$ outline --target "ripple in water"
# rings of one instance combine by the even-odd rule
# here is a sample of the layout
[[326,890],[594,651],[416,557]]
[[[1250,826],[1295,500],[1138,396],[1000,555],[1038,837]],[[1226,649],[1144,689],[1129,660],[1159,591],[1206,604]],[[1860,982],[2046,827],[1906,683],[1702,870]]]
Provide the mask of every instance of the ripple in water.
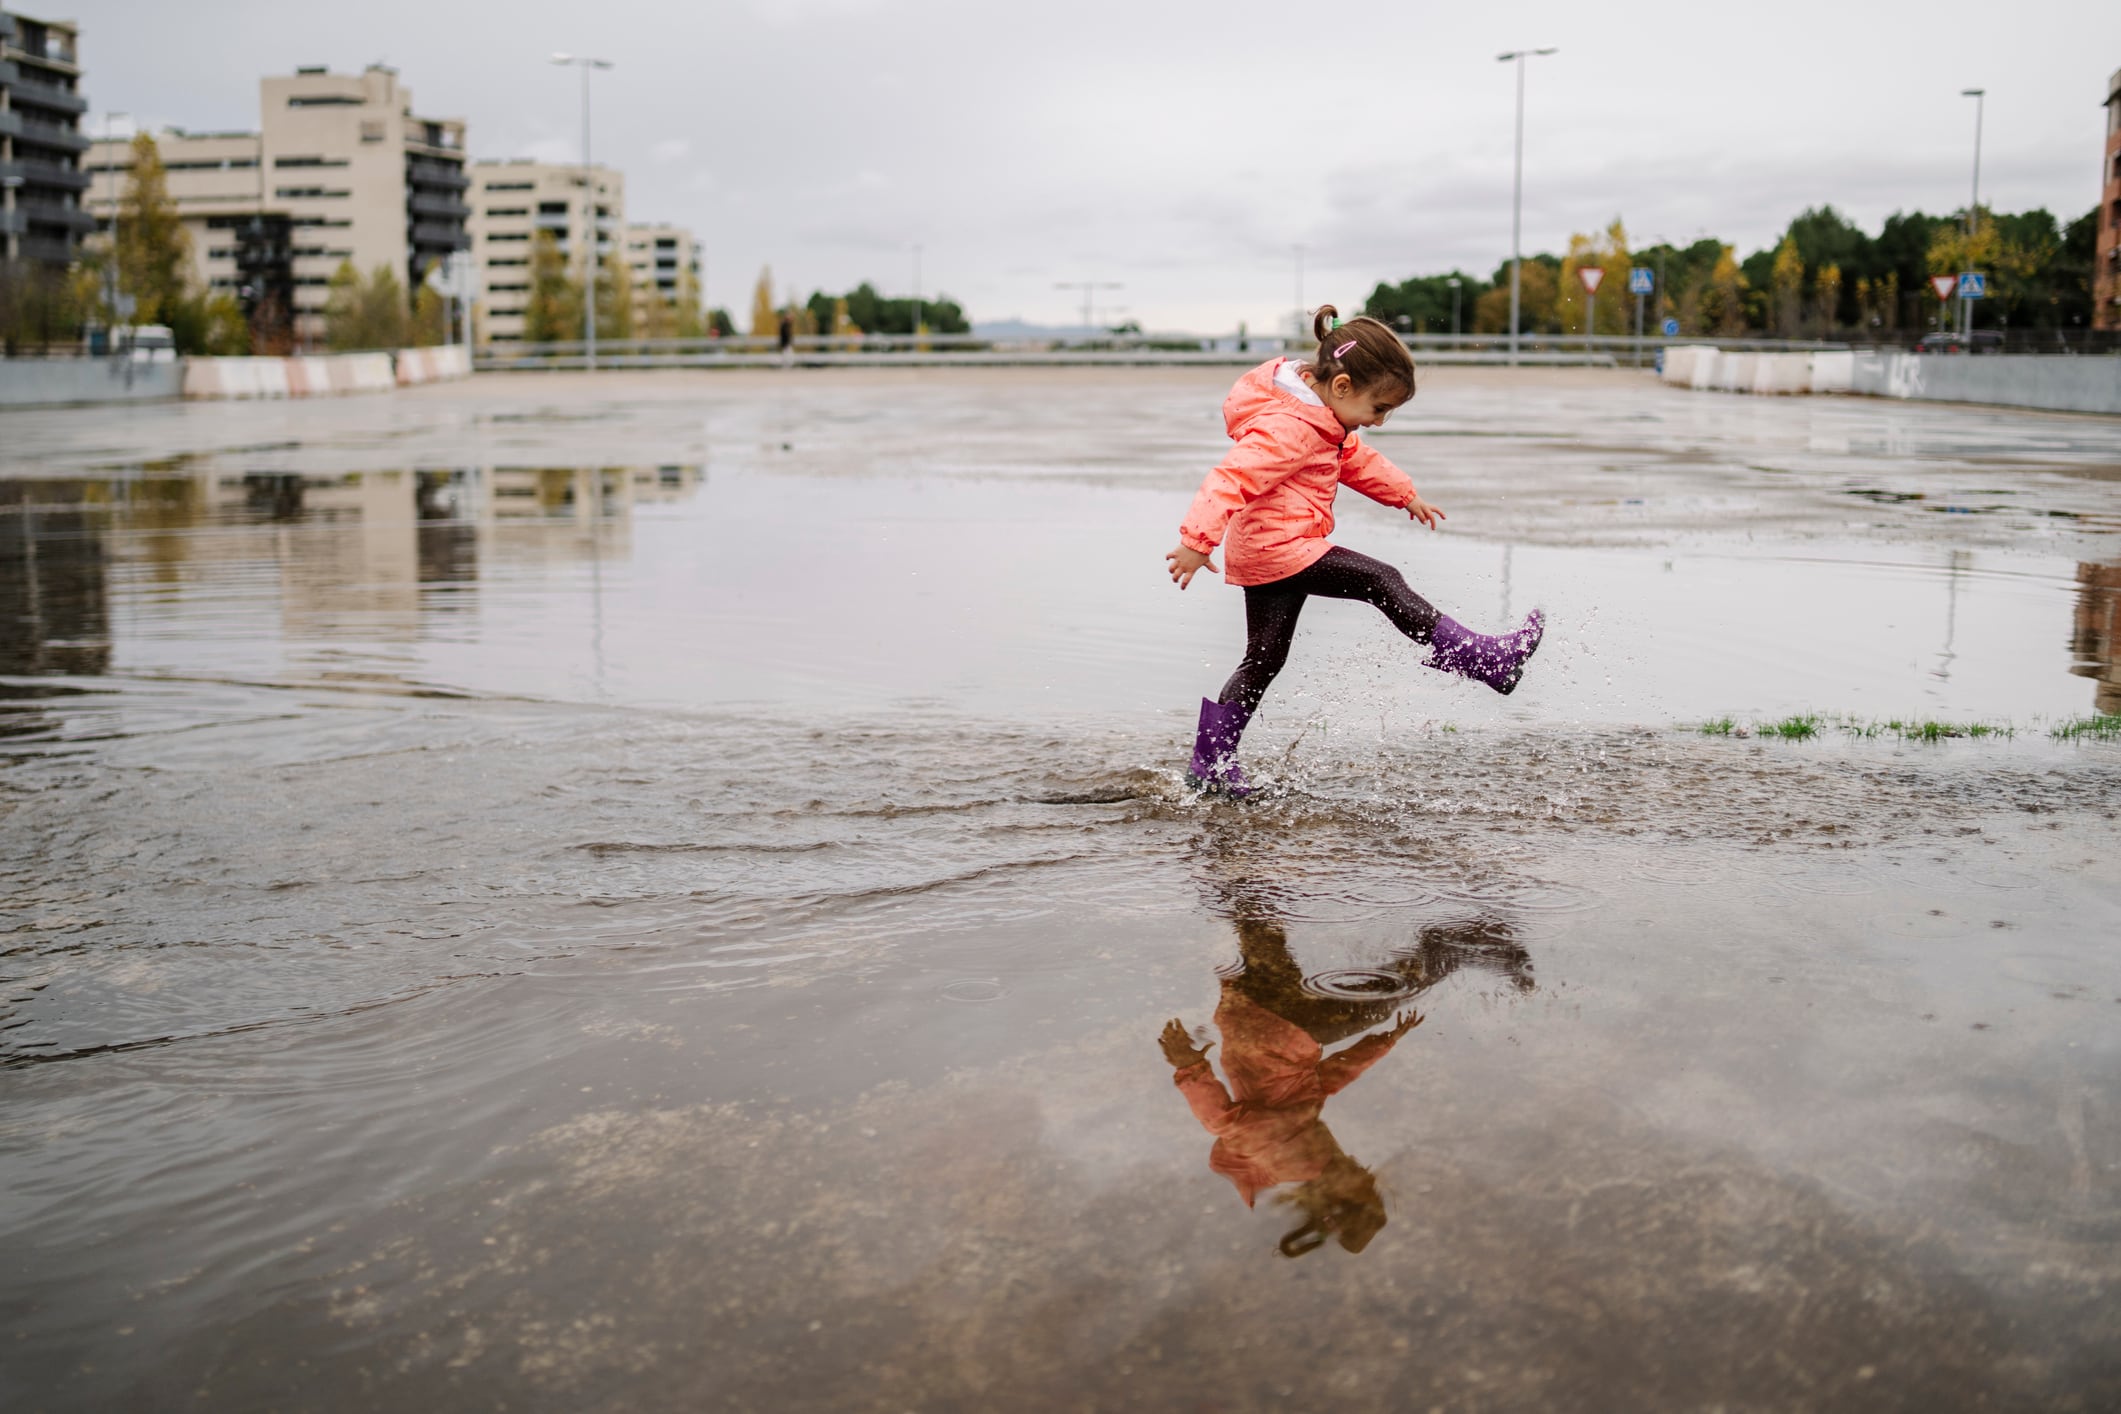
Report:
[[997,979],[958,979],[943,986],[940,990],[945,999],[959,1002],[978,1003],[995,1001],[1007,995],[1007,988]]
[[1421,989],[1419,983],[1401,974],[1382,970],[1356,967],[1335,969],[1307,976],[1302,980],[1305,991],[1318,996],[1355,1000],[1379,1001],[1411,996]]

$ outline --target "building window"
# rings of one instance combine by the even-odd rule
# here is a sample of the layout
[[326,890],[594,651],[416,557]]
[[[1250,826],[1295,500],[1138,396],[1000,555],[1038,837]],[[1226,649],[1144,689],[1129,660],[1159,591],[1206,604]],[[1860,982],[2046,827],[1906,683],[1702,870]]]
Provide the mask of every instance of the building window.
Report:
[[349,159],[332,159],[320,156],[305,156],[277,157],[274,162],[275,168],[343,168],[350,165]]
[[360,96],[337,95],[297,95],[289,97],[287,107],[292,108],[363,106],[366,100]]
[[526,218],[530,215],[529,208],[491,208],[484,214],[489,218],[497,219],[504,218]]
[[535,189],[535,184],[530,182],[511,182],[507,183],[489,182],[482,188],[487,192],[505,192],[530,191]]
[[489,243],[517,242],[527,242],[530,238],[529,233],[489,233],[486,238]]
[[497,269],[506,268],[527,267],[528,263],[527,259],[513,258],[493,258],[486,262],[489,268]]
[[276,190],[276,197],[284,199],[339,199],[348,197],[352,194],[346,190],[334,190],[317,187],[283,187]]
[[363,120],[360,129],[360,140],[364,143],[378,143],[385,140],[387,130],[384,122],[377,120]]

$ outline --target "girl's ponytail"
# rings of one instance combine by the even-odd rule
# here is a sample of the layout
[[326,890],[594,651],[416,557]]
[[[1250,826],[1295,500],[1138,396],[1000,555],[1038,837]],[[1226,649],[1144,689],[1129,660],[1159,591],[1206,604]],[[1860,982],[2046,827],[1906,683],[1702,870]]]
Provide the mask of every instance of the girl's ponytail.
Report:
[[1314,314],[1313,331],[1320,344],[1309,366],[1314,377],[1323,382],[1345,372],[1357,390],[1396,393],[1401,403],[1413,396],[1416,388],[1415,365],[1406,347],[1395,333],[1379,320],[1363,315],[1341,323],[1335,306],[1325,303]]

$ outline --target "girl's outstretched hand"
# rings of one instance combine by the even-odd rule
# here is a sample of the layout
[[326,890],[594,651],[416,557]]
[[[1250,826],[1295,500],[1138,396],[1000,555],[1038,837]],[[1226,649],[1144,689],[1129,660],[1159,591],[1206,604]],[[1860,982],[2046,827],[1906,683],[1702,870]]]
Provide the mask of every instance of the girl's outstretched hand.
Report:
[[1417,493],[1406,506],[1410,519],[1418,520],[1433,530],[1447,517],[1440,508],[1426,501]]
[[1203,554],[1182,543],[1165,556],[1170,576],[1182,591],[1202,567],[1213,573],[1221,573],[1212,558],[1212,554]]

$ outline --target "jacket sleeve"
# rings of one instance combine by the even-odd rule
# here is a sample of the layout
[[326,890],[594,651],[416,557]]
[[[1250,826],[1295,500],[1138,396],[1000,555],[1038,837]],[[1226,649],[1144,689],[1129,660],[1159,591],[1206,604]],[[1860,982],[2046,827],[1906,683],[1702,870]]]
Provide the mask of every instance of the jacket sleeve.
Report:
[[1203,1060],[1176,1071],[1172,1079],[1185,1097],[1196,1118],[1209,1133],[1219,1135],[1230,1128],[1234,1117],[1235,1105],[1207,1062]]
[[1350,438],[1348,451],[1341,456],[1339,481],[1364,495],[1387,506],[1403,508],[1416,497],[1416,489],[1408,476],[1360,437]]
[[1372,1034],[1322,1061],[1317,1069],[1326,1095],[1338,1093],[1391,1051],[1397,1039],[1387,1034]]
[[1246,432],[1220,464],[1207,474],[1181,527],[1181,542],[1200,553],[1209,553],[1221,543],[1229,520],[1247,505],[1295,472],[1301,458],[1267,426],[1256,426]]

